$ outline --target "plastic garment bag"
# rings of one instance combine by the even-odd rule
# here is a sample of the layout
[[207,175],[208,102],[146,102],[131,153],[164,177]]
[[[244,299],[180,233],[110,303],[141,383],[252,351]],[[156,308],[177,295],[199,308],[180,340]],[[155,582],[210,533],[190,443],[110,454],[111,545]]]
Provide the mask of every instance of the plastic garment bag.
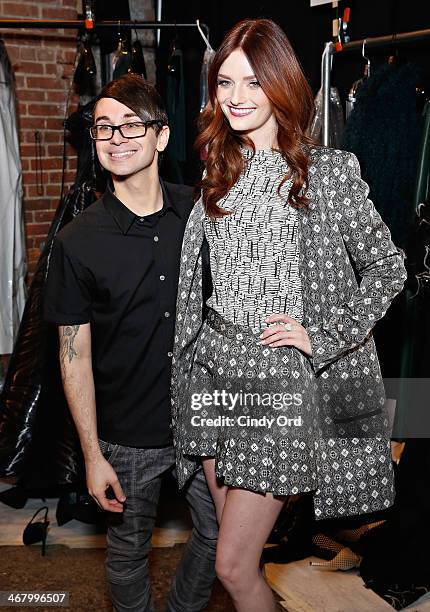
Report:
[[12,70],[3,42],[0,40],[0,149],[1,153],[0,170],[0,354],[11,354],[25,304],[26,294],[25,282],[26,268],[26,257],[22,205],[22,178],[15,106],[14,81]]
[[[215,51],[210,44],[208,37],[204,33],[200,24],[199,20],[196,20],[196,24],[199,32],[203,40],[206,45],[206,49],[203,58],[200,76],[200,113],[204,110],[209,101],[208,76],[210,65],[215,55]],[[207,146],[201,149],[200,154],[200,159],[204,162],[207,158]]]
[[[329,147],[337,148],[341,148],[342,139],[344,127],[344,120],[341,101],[337,88],[331,86],[330,91],[330,103],[329,112],[330,118]],[[323,102],[322,89],[320,89],[315,99],[315,112],[310,131],[310,135],[316,140],[320,142],[322,141],[322,130]]]
[[357,93],[360,88],[368,77],[369,69],[369,65],[366,63],[363,76],[355,81],[351,86],[346,102],[346,109],[345,116],[347,121],[353,109],[356,102]]
[[430,101],[427,101],[422,112],[423,124],[418,159],[418,168],[414,194],[414,207],[417,211],[421,203],[430,201]]
[[208,76],[209,68],[215,54],[215,52],[211,47],[207,47],[204,54],[203,59],[200,76],[200,112],[202,112],[207,104],[209,99],[208,90]]

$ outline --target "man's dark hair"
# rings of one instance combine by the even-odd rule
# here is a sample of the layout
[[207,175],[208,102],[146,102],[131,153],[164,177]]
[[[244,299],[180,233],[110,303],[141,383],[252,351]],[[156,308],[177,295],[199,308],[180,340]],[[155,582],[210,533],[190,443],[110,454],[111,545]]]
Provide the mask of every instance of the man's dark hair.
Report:
[[154,125],[154,129],[157,135],[163,125],[168,125],[168,117],[162,99],[155,88],[142,77],[135,74],[129,73],[105,85],[100,92],[95,100],[93,111],[93,119],[97,102],[103,98],[112,98],[128,107],[136,113],[143,121],[160,120],[160,125]]

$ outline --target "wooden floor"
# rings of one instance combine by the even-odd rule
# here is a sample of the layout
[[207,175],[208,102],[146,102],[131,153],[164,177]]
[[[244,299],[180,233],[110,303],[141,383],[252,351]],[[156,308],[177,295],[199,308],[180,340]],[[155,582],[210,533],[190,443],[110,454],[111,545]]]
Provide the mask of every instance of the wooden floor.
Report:
[[[309,557],[308,559],[281,565],[270,564],[266,565],[266,576],[270,585],[283,599],[282,605],[290,612],[386,612],[394,609],[371,590],[365,588],[363,581],[356,570],[350,570],[345,572],[322,569],[310,566],[310,561],[317,558]],[[423,612],[430,612],[430,596],[426,596],[422,603],[417,603],[405,609]]]
[[[364,587],[363,582],[355,569],[345,572],[334,572],[309,566],[309,559],[287,564],[266,564],[266,575],[271,586],[284,600],[283,607],[290,612],[386,612],[394,609],[372,591]],[[73,520],[60,527],[56,524],[55,515],[57,500],[51,499],[46,502],[49,508],[50,527],[48,537],[48,546],[54,544],[63,544],[70,547],[89,548],[105,547],[105,533],[99,528]],[[0,546],[22,544],[22,531],[36,509],[45,504],[41,500],[30,499],[22,510],[16,510],[0,503]],[[162,525],[154,530],[153,545],[158,547],[169,546],[186,541],[189,534],[188,527],[181,519],[163,520]],[[415,604],[407,609],[419,612],[430,612],[430,597],[426,602]],[[0,491],[10,487],[0,483]]]

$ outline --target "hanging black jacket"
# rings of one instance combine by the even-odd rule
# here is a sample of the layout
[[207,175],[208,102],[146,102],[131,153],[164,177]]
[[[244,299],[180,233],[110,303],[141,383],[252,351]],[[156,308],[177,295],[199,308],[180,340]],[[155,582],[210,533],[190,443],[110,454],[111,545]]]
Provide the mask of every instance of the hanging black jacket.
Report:
[[95,166],[93,148],[86,128],[92,123],[91,102],[69,118],[66,125],[70,130],[73,143],[77,146],[79,154],[77,178],[69,193],[60,201],[45,244],[37,265],[4,385],[0,398],[0,477],[15,476],[28,488],[42,488],[71,483],[80,483],[83,479],[83,463],[77,434],[69,412],[62,388],[58,357],[58,331],[43,320],[42,304],[43,292],[49,269],[51,252],[54,239],[59,230],[97,199]]

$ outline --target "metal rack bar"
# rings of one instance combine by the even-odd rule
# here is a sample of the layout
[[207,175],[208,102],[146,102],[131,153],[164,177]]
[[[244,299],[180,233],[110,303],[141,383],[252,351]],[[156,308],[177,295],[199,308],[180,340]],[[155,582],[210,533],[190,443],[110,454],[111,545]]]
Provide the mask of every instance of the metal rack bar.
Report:
[[[0,20],[0,29],[8,28],[43,29],[72,29],[85,28],[86,24],[86,20],[25,20],[27,19],[11,20],[8,19],[4,20]],[[197,23],[185,23],[149,22],[113,20],[111,21],[93,21],[91,29],[100,28],[151,29],[180,28],[197,28]],[[205,24],[200,22],[200,26],[209,34],[209,27]]]
[[339,54],[345,51],[361,49],[364,41],[366,48],[413,41],[420,41],[430,39],[430,28],[416,31],[389,35],[377,37],[371,37],[366,39],[344,43],[342,50],[335,52]]
[[425,29],[416,31],[364,39],[356,41],[352,41],[344,44],[342,50],[336,51],[335,47],[332,42],[325,43],[324,50],[322,56],[322,70],[321,68],[322,79],[321,83],[323,98],[322,135],[322,143],[325,147],[329,145],[329,126],[330,122],[329,107],[332,61],[334,56],[348,51],[361,50],[365,41],[366,50],[371,47],[385,46],[387,45],[415,41],[421,41],[430,39],[430,29]]
[[321,68],[322,74],[322,136],[323,146],[329,146],[329,123],[330,119],[329,115],[330,97],[331,75],[334,45],[332,42],[326,43],[322,58],[322,64]]
[[[155,16],[157,21],[161,21],[162,15],[162,8],[163,0],[156,0],[156,14]],[[161,32],[157,28],[156,34],[156,38],[157,48],[159,47],[160,43],[160,36]]]

